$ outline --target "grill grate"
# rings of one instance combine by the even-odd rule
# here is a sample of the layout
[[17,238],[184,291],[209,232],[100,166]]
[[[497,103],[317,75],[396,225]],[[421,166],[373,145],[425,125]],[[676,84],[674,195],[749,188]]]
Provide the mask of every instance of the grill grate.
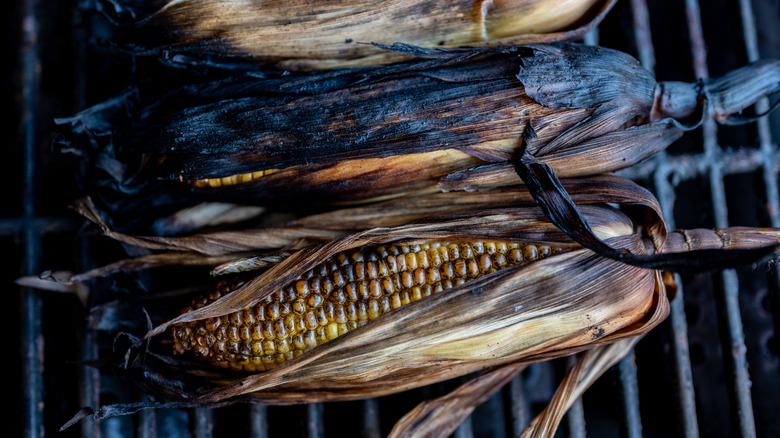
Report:
[[[668,321],[649,334],[628,357],[604,376],[570,412],[558,435],[575,437],[752,436],[780,436],[780,421],[774,412],[780,400],[779,350],[780,306],[777,264],[768,271],[745,269],[683,277]],[[87,39],[102,25],[74,1],[51,5],[35,0],[14,3],[5,28],[16,30],[4,40],[18,54],[12,70],[4,76],[8,91],[4,96],[13,115],[4,120],[12,134],[12,154],[0,166],[15,187],[0,218],[0,241],[7,250],[2,276],[7,280],[51,268],[81,270],[97,265],[101,239],[79,232],[79,218],[63,213],[65,204],[77,196],[77,188],[59,181],[69,179],[74,167],[49,153],[51,120],[94,102],[91,79],[101,75],[91,71]],[[780,115],[776,113],[744,128],[720,127],[708,122],[663,153],[623,173],[655,191],[671,227],[723,227],[731,224],[780,227],[780,197],[778,190],[780,152],[772,136],[780,131]],[[776,27],[778,4],[770,0],[685,0],[623,0],[586,42],[629,51],[663,80],[685,80],[719,74],[760,57],[780,57],[780,36]],[[112,342],[85,328],[85,312],[73,297],[24,289],[13,295],[20,314],[15,322],[22,356],[13,374],[21,383],[14,431],[23,436],[52,435],[78,408],[126,400],[129,385],[94,369],[72,363],[99,358],[99,345]],[[240,406],[216,409],[150,411],[97,423],[87,420],[65,432],[62,436],[149,437],[207,437],[243,433],[255,437],[280,436],[284,426],[298,427],[299,435],[314,438],[337,434],[376,437],[386,434],[393,422],[419,401],[442,394],[457,381],[369,401],[296,407]],[[454,433],[458,438],[516,436],[550,397],[568,362],[561,360],[533,365],[478,411]],[[754,108],[758,114],[770,108],[766,98]]]

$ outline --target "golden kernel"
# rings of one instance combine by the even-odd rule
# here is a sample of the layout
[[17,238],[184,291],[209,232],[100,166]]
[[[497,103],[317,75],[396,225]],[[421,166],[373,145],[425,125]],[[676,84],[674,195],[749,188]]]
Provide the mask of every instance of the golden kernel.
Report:
[[523,259],[526,261],[530,261],[535,260],[538,256],[538,254],[537,247],[533,245],[527,245],[523,250]]
[[338,335],[338,324],[334,322],[327,325],[325,335],[328,340],[332,340],[336,338]]

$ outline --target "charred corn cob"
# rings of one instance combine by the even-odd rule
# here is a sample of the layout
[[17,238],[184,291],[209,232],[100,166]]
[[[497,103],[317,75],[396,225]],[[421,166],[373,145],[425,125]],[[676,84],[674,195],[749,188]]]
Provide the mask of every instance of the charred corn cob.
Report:
[[[470,373],[483,368],[543,360],[639,336],[659,323],[669,311],[665,283],[660,271],[624,264],[579,246],[548,219],[539,207],[494,207],[426,218],[412,223],[365,230],[289,252],[252,279],[224,283],[210,295],[194,300],[184,313],[150,330],[145,339],[153,341],[159,334],[172,333],[174,342],[138,343],[156,354],[125,354],[124,370],[148,391],[179,406],[247,401],[281,404],[358,399],[402,391]],[[780,231],[760,229],[695,230],[667,234],[660,209],[651,194],[632,183],[613,177],[591,178],[596,184],[568,186],[593,234],[619,253],[655,258],[667,252],[775,247]],[[186,358],[164,357],[172,348],[178,353],[189,351],[219,367],[196,367]],[[135,405],[97,412],[98,418],[134,411]],[[620,204],[631,205],[637,219],[615,209]],[[264,373],[224,374],[220,367]],[[691,261],[703,253],[689,253]]]
[[[112,161],[121,170],[95,180],[101,198],[111,200],[110,210],[139,212],[157,206],[212,200],[257,203],[351,203],[435,190],[438,183],[447,189],[500,186],[519,182],[509,161],[523,151],[550,165],[560,177],[592,175],[627,167],[666,147],[684,132],[685,124],[709,115],[724,121],[763,94],[778,90],[778,62],[758,63],[704,84],[659,83],[630,56],[610,50],[576,45],[553,45],[519,49],[430,51],[402,46],[424,58],[404,65],[288,75],[257,71],[216,82],[183,87],[164,96],[135,94],[66,120],[78,132],[90,130],[94,145],[106,140],[95,157],[103,169]],[[127,108],[139,109],[126,120]]]
[[523,0],[480,2],[465,1],[455,2],[374,0],[369,2],[317,1],[278,2],[263,0],[236,1],[192,0],[187,2],[171,1],[139,23],[140,38],[146,37],[157,47],[161,40],[170,42],[173,50],[194,52],[203,51],[247,58],[286,69],[314,69],[387,63],[403,59],[403,55],[387,52],[363,43],[393,44],[400,41],[426,47],[460,45],[498,40],[505,44],[509,41],[546,42],[574,39],[599,22],[616,1],[612,0]]
[[[291,284],[248,309],[217,318],[177,325],[172,328],[175,352],[191,350],[200,358],[222,367],[250,371],[264,371],[293,358],[308,350],[364,325],[390,311],[428,296],[465,283],[469,280],[509,266],[526,263],[555,253],[558,249],[550,246],[499,242],[472,242],[450,243],[445,242],[410,246],[372,247],[338,254],[323,262]],[[219,284],[214,292],[195,301],[184,312],[205,306],[238,288],[242,283],[225,281]]]

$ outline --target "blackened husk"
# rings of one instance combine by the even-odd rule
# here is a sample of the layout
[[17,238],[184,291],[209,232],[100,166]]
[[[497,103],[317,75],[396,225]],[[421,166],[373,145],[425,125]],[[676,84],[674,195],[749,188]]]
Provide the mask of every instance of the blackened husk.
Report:
[[[140,85],[134,91],[61,121],[90,138],[92,166],[107,170],[94,173],[93,194],[102,207],[122,223],[130,212],[136,216],[156,207],[185,205],[202,199],[281,205],[294,203],[320,204],[357,202],[432,190],[443,177],[455,174],[464,186],[487,165],[498,165],[505,184],[518,182],[509,164],[521,147],[543,162],[548,162],[560,177],[592,175],[627,167],[666,147],[683,133],[685,127],[666,114],[684,118],[690,114],[659,106],[655,78],[629,56],[613,50],[568,44],[512,48],[432,50],[397,44],[388,50],[417,55],[417,60],[401,65],[307,73],[264,72],[248,66],[214,81],[189,84],[162,94],[150,91],[155,87]],[[266,169],[282,171],[245,183],[214,188],[194,188],[181,181],[223,177]],[[701,93],[685,93],[675,104],[701,116]]]

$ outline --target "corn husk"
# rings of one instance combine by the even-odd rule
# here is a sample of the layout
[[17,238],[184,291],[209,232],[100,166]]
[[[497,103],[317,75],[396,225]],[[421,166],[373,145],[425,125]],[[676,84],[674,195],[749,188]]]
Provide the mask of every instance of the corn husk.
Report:
[[[397,226],[435,215],[476,212],[489,208],[530,207],[537,203],[524,185],[482,192],[459,192],[437,193],[412,198],[395,199],[363,206],[344,208],[323,213],[307,215],[285,223],[256,228],[235,228],[225,231],[207,232],[178,237],[169,237],[150,235],[132,235],[113,231],[89,198],[78,200],[73,206],[78,212],[101,228],[105,235],[124,244],[158,252],[122,260],[79,274],[62,273],[44,276],[58,283],[50,287],[76,284],[94,278],[120,272],[125,272],[171,265],[212,267],[215,275],[248,271],[267,267],[287,256],[292,251],[371,228]],[[588,178],[564,180],[563,186],[578,204],[613,202],[619,203],[646,202],[653,196],[642,190],[625,191],[626,180],[608,175]],[[183,213],[175,215],[188,224],[191,220]],[[29,280],[42,287],[36,277]]]
[[[114,226],[140,224],[169,210],[205,201],[284,206],[290,210],[337,203],[351,204],[443,190],[484,189],[518,183],[511,161],[525,153],[547,164],[562,178],[599,174],[627,167],[661,150],[706,116],[727,123],[759,96],[777,90],[778,62],[760,62],[718,79],[698,84],[659,83],[630,56],[611,50],[577,45],[553,45],[494,50],[469,49],[438,51],[398,45],[395,50],[420,56],[420,60],[396,66],[284,75],[252,70],[213,82],[188,85],[160,96],[148,89],[140,89],[61,121],[88,135],[92,194],[100,209],[110,214]],[[274,172],[247,182],[215,187],[195,187],[185,181],[218,181],[265,170]]]
[[248,60],[286,70],[315,69],[383,64],[408,59],[408,55],[387,52],[365,43],[391,44],[403,42],[425,47],[454,47],[466,44],[488,46],[564,41],[580,38],[599,23],[617,0],[523,0],[474,3],[464,2],[375,1],[354,3],[344,2],[300,2],[190,0],[180,1],[156,2],[157,10],[145,5],[153,13],[136,12],[137,30],[131,38],[134,44],[146,44],[153,53],[164,50],[170,58],[171,52],[205,60],[210,55]]
[[[397,226],[373,228],[300,249],[258,275],[245,286],[210,305],[160,324],[146,335],[152,342],[142,369],[134,368],[141,363],[129,360],[127,372],[153,393],[177,403],[220,403],[235,399],[279,403],[298,403],[327,400],[346,400],[386,394],[447,379],[492,366],[541,360],[564,355],[646,331],[663,318],[668,308],[663,285],[656,271],[622,264],[599,256],[573,242],[546,218],[538,206],[497,208],[448,214]],[[481,239],[544,242],[566,250],[535,262],[495,272],[439,294],[411,303],[287,362],[269,372],[236,378],[183,363],[156,349],[155,339],[173,324],[229,313],[248,306],[295,278],[326,257],[347,249],[368,245],[411,244],[445,240],[458,241]],[[610,206],[596,203],[580,206],[596,235],[615,246],[638,254],[653,252],[654,244],[641,236],[635,222]],[[620,200],[642,207],[658,221],[658,207],[647,192],[626,181],[601,200]],[[650,227],[663,233],[662,222]]]
[[[500,205],[429,216],[408,223],[366,229],[292,250],[276,261],[272,260],[244,286],[209,305],[157,324],[125,354],[124,373],[155,397],[157,401],[82,411],[76,419],[92,414],[98,418],[131,413],[143,408],[167,406],[217,406],[238,402],[281,404],[358,399],[396,392],[460,376],[489,367],[509,367],[473,384],[484,397],[511,374],[510,367],[595,349],[568,378],[554,404],[537,423],[542,431],[553,430],[570,400],[584,390],[619,354],[602,347],[624,339],[632,340],[661,322],[668,312],[668,300],[661,270],[632,266],[597,254],[574,243],[538,206],[510,206]],[[227,373],[171,355],[169,344],[162,342],[169,327],[180,323],[228,314],[254,304],[337,252],[368,245],[419,244],[435,241],[468,241],[472,239],[540,242],[565,249],[561,252],[527,264],[502,269],[402,307],[296,357],[267,372],[255,374]],[[641,257],[688,250],[693,259],[714,248],[776,247],[778,230],[727,229],[716,232],[684,231],[667,234],[658,205],[650,193],[630,182],[612,177],[599,177],[575,191],[569,186],[572,197],[583,201],[578,210],[596,236],[616,251]],[[481,397],[460,401],[451,396],[442,408],[434,404],[422,411],[452,412],[451,422],[465,414]],[[630,206],[631,217],[615,209],[613,205]],[[436,205],[434,200],[420,205]]]

